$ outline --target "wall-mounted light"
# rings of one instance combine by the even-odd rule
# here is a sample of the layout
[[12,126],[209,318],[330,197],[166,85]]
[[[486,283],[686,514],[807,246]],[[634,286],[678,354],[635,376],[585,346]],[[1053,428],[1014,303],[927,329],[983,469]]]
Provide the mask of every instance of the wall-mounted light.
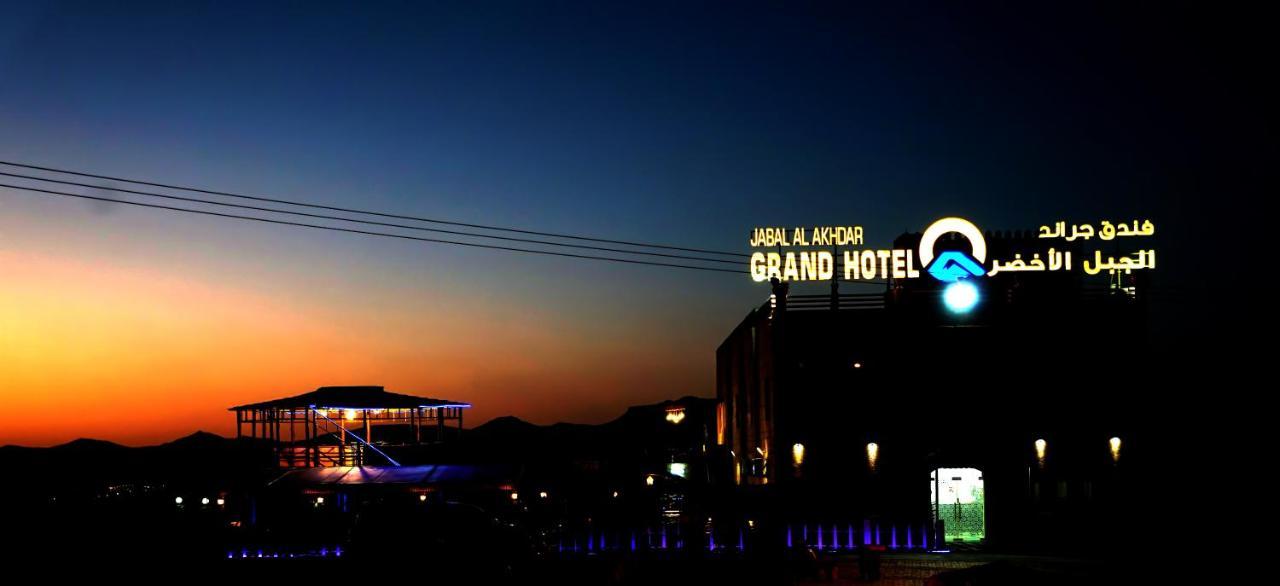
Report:
[[514,503],[514,501],[518,501],[520,495],[516,492],[514,491],[510,493],[510,498]]
[[652,474],[650,474],[646,476],[645,482],[647,486],[653,486],[655,483],[655,476]]
[[980,295],[976,286],[968,281],[962,280],[947,285],[943,293],[944,304],[949,311],[955,314],[965,314],[972,310],[978,303]]
[[879,447],[877,443],[873,442],[869,442],[866,446],[867,463],[870,471],[874,472],[877,468]]
[[1035,440],[1034,445],[1038,465],[1042,468],[1044,467],[1047,453],[1047,441],[1041,438]]
[[1110,451],[1113,461],[1114,462],[1118,462],[1120,456],[1121,440],[1118,436],[1110,438],[1109,443]]
[[806,447],[801,443],[795,443],[792,447],[792,458],[794,467],[798,468],[804,463]]

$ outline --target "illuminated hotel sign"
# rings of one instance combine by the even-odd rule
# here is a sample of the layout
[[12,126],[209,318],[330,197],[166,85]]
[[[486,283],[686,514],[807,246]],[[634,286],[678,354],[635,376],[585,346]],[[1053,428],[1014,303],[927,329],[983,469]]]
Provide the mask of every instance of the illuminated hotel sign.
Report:
[[[1073,263],[1072,252],[1051,246],[1025,260],[1021,252],[1004,259],[989,259],[985,237],[974,224],[963,218],[949,217],[937,220],[926,228],[917,249],[865,249],[863,226],[782,227],[753,228],[749,244],[755,249],[749,260],[751,278],[758,282],[775,278],[786,281],[828,281],[841,274],[844,280],[918,279],[923,272],[940,281],[950,283],[966,279],[1003,273],[1073,271],[1077,266],[1086,274],[1095,275],[1105,270],[1112,273],[1155,268],[1155,249],[1143,249],[1126,256],[1104,256],[1102,250],[1096,250],[1078,263]],[[1120,238],[1153,236],[1155,231],[1152,221],[1135,221],[1130,223],[1103,221],[1095,228],[1093,224],[1069,225],[1062,220],[1039,228],[1038,239],[1069,242],[1092,240],[1111,241]],[[941,236],[956,233],[968,241],[970,251],[948,250],[935,256],[934,247]]]

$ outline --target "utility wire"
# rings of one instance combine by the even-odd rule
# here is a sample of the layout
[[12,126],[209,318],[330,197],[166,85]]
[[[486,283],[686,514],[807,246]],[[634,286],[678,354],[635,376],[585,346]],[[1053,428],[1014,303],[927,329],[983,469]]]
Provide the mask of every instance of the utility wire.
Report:
[[31,187],[0,183],[0,188],[5,188],[42,194],[91,200],[171,211],[274,224],[401,239],[406,240],[526,253],[642,265],[667,267],[738,274],[746,274],[745,271],[720,268],[640,260],[521,248],[479,243],[421,237],[299,222],[186,208],[56,191]]
[[343,217],[224,202],[219,201],[113,187],[108,187],[78,182],[11,173],[0,171],[0,176],[96,189],[195,203],[321,219],[332,220],[371,225],[479,238],[484,238],[570,248],[679,259],[739,265],[741,261],[656,252],[638,251],[581,244],[572,244],[552,241],[476,233]]
[[300,201],[249,195],[124,178],[0,160],[1,165],[133,184],[265,202],[275,203],[397,219],[532,235],[639,247],[711,254],[745,258],[748,254],[639,242],[607,239],[584,236],[462,222],[357,209],[317,204]]
[[[480,243],[421,237],[299,222],[186,208],[65,192],[4,183],[0,183],[0,188],[4,188],[50,196],[67,197],[170,211],[273,224],[400,239],[414,241],[534,254],[640,265],[676,268],[736,274],[743,275],[746,271],[712,267],[580,254],[513,247]],[[845,282],[850,284],[885,285],[885,281],[851,280]],[[15,175],[1,172],[0,175],[11,176]],[[190,198],[177,198],[191,202]],[[329,216],[315,216],[325,218]]]

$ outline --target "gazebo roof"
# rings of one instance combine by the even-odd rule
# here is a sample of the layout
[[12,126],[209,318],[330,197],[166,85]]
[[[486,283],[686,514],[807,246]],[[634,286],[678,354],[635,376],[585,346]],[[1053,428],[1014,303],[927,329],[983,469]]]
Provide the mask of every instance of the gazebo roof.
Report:
[[314,391],[290,397],[232,407],[232,411],[260,409],[295,409],[318,408],[341,409],[399,409],[448,407],[467,408],[472,405],[462,402],[388,392],[381,386],[331,386],[318,388]]

